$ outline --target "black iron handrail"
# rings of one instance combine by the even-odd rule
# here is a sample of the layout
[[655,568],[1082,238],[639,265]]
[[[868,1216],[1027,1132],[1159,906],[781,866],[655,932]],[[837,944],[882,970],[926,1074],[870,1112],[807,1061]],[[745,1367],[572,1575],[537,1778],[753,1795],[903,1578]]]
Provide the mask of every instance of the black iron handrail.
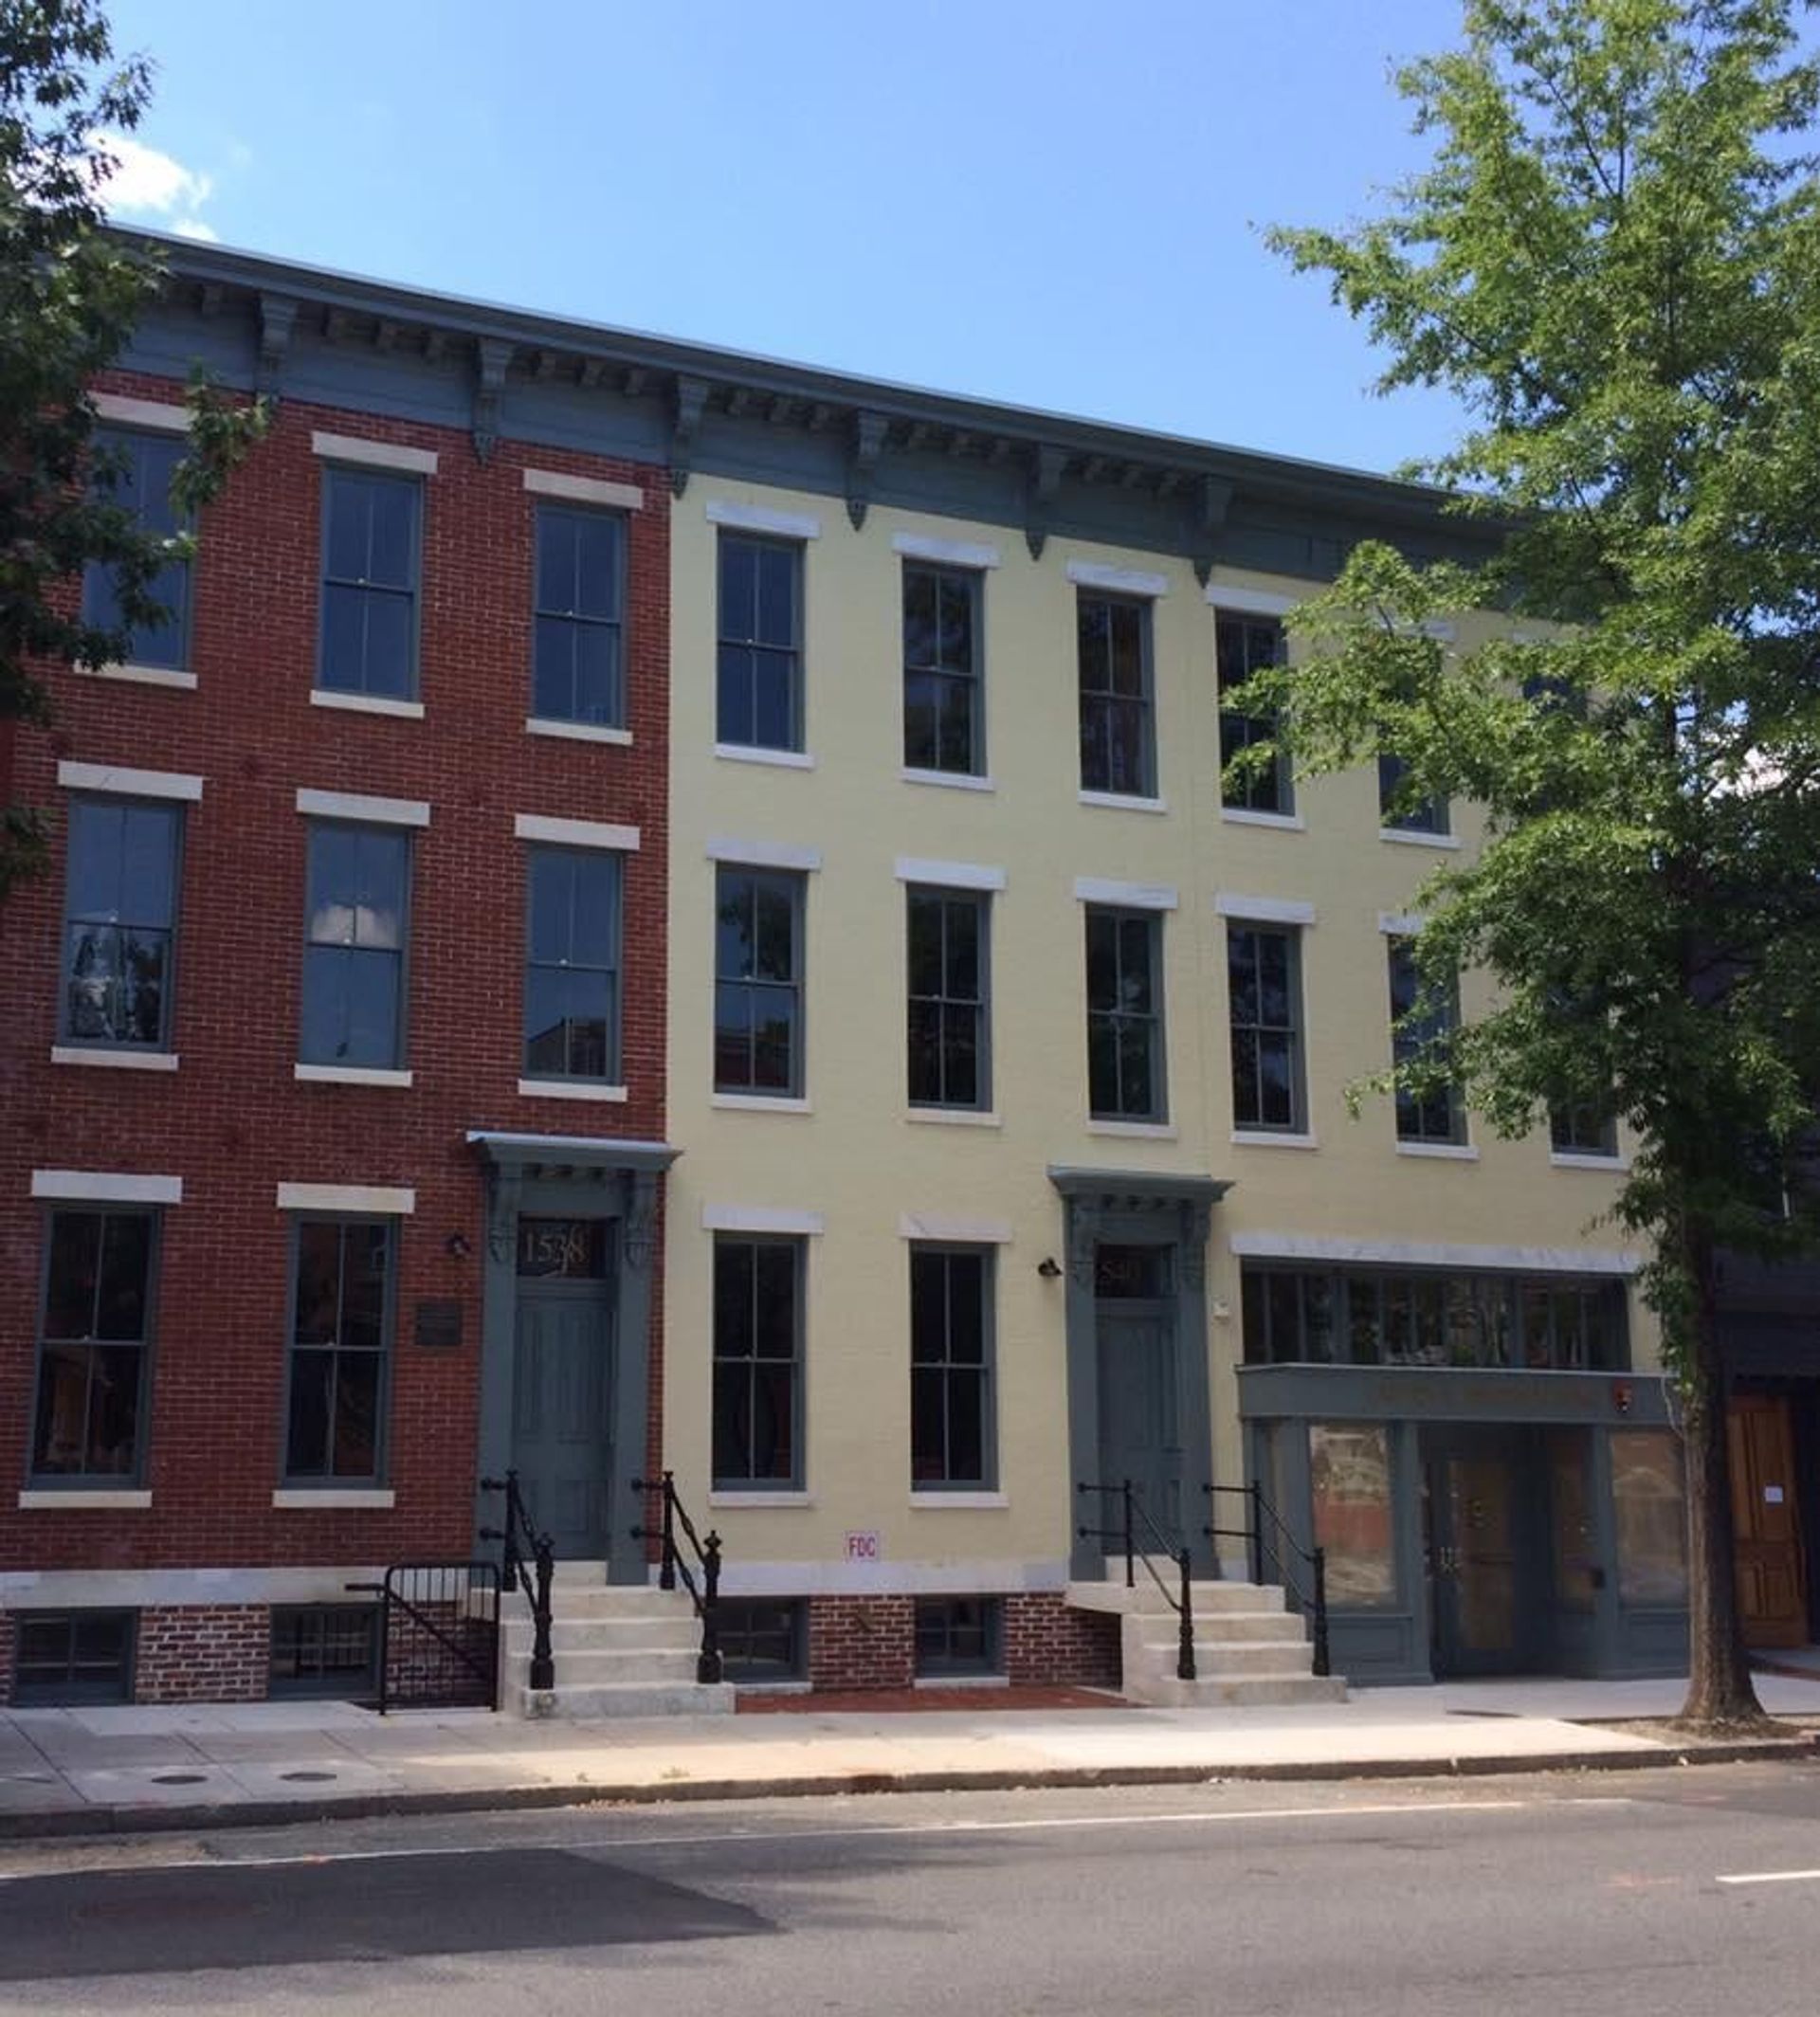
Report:
[[481,1529],[481,1537],[502,1542],[501,1580],[504,1590],[523,1590],[532,1611],[534,1636],[529,1680],[532,1689],[545,1691],[555,1687],[551,1590],[554,1574],[554,1545],[550,1535],[537,1527],[531,1517],[516,1469],[508,1469],[503,1479],[482,1479],[480,1488],[489,1493],[504,1493],[505,1510],[503,1527]]
[[[1167,1535],[1145,1505],[1130,1479],[1112,1484],[1077,1482],[1077,1495],[1118,1496],[1123,1516],[1118,1528],[1078,1526],[1077,1537],[1119,1541],[1124,1554],[1126,1588],[1136,1588],[1135,1568],[1138,1559],[1178,1619],[1177,1678],[1187,1681],[1195,1680],[1191,1555],[1186,1543],[1178,1544]],[[1175,1565],[1178,1574],[1179,1596],[1170,1590],[1148,1554],[1137,1548],[1137,1533],[1139,1523]]]
[[[1246,1540],[1251,1581],[1263,1585],[1266,1552],[1276,1579],[1294,1600],[1296,1610],[1309,1621],[1313,1643],[1313,1673],[1324,1677],[1331,1673],[1325,1554],[1322,1546],[1304,1547],[1265,1497],[1261,1483],[1255,1481],[1246,1485],[1207,1484],[1210,1513],[1218,1512],[1218,1495],[1241,1496],[1248,1502],[1248,1519],[1239,1528],[1210,1524],[1204,1530],[1209,1538],[1232,1537]],[[1299,1571],[1301,1564],[1308,1569],[1308,1587],[1304,1590]],[[1291,1554],[1286,1555],[1282,1544],[1285,1542]]]
[[[631,1488],[661,1499],[661,1524],[654,1530],[641,1523],[630,1530],[634,1539],[659,1538],[661,1542],[659,1588],[674,1591],[680,1580],[702,1624],[697,1672],[698,1682],[712,1684],[721,1681],[723,1667],[719,1633],[719,1584],[722,1561],[720,1537],[713,1529],[701,1539],[676,1491],[672,1472],[666,1469],[654,1481],[633,1480]],[[690,1548],[701,1570],[700,1585],[679,1544],[679,1529]]]

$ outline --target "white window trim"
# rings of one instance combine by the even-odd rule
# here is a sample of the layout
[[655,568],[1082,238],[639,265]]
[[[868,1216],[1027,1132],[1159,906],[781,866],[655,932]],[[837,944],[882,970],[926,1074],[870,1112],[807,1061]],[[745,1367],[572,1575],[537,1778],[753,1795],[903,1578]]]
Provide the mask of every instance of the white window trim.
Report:
[[437,451],[318,430],[311,433],[312,453],[319,458],[339,463],[421,476],[435,476],[439,460]]
[[271,1497],[272,1508],[282,1510],[391,1510],[396,1504],[396,1492],[390,1488],[324,1487],[288,1487],[273,1490]]
[[1429,848],[1446,851],[1458,851],[1462,846],[1462,840],[1458,835],[1447,833],[1435,833],[1381,827],[1378,836],[1380,841],[1395,845]]
[[646,495],[642,487],[618,482],[586,477],[535,467],[522,469],[522,487],[526,493],[556,500],[638,513],[645,508]]
[[1172,1122],[1127,1121],[1089,1118],[1086,1129],[1087,1135],[1094,1136],[1169,1141],[1179,1139],[1180,1132],[1178,1124]]
[[1442,1268],[1469,1271],[1523,1272],[1619,1277],[1636,1275],[1643,1263],[1643,1255],[1625,1250],[1581,1249],[1359,1239],[1259,1230],[1233,1233],[1228,1242],[1230,1253],[1243,1258]]
[[1178,891],[1175,885],[1131,882],[1110,879],[1080,877],[1074,882],[1074,897],[1081,902],[1098,905],[1170,912],[1178,909]]
[[1168,811],[1168,803],[1162,796],[1143,796],[1108,792],[1082,789],[1077,791],[1078,802],[1083,806],[1162,815]]
[[703,1203],[701,1209],[701,1229],[712,1232],[817,1236],[825,1232],[825,1214],[807,1209]]
[[96,416],[101,423],[155,431],[188,434],[191,419],[187,409],[182,405],[100,391],[91,394]]
[[[914,1511],[940,1510],[958,1511],[1005,1510],[1011,1504],[1008,1494],[996,1491],[913,1491],[908,1497],[908,1507]],[[957,1676],[939,1678],[948,1684],[1005,1684],[1005,1677],[976,1677]]]
[[1169,576],[1160,573],[1082,560],[1071,560],[1066,563],[1065,575],[1069,583],[1077,587],[1159,600],[1170,591]]
[[300,788],[295,793],[295,809],[299,814],[314,817],[423,828],[430,824],[431,808],[428,802],[411,801],[347,792]]
[[1283,814],[1241,808],[1223,807],[1219,814],[1223,823],[1289,831],[1307,831],[1306,818],[1300,814]]
[[281,1211],[355,1213],[386,1216],[410,1216],[416,1209],[416,1192],[413,1187],[381,1186],[280,1181],[275,1188],[275,1207]]
[[926,884],[943,887],[985,891],[1002,891],[1007,885],[1007,873],[1002,867],[920,858],[898,857],[894,865],[895,880],[909,884]]
[[1279,1132],[1265,1130],[1234,1130],[1229,1136],[1231,1144],[1237,1146],[1301,1150],[1315,1150],[1318,1146],[1317,1137],[1311,1133],[1286,1131]]
[[79,666],[71,668],[78,676],[127,683],[186,691],[194,691],[199,684],[196,672],[182,669],[140,665],[128,663],[118,663],[97,666]]
[[995,780],[991,776],[961,772],[949,772],[904,766],[899,772],[902,781],[915,785],[990,792],[996,790]]
[[420,700],[407,700],[318,688],[312,688],[308,704],[319,708],[403,719],[421,720],[426,718],[425,704]]
[[125,796],[199,802],[203,795],[205,779],[199,775],[62,760],[58,764],[57,782],[63,789],[108,793]]
[[819,871],[823,864],[823,852],[817,847],[718,835],[708,837],[705,848],[706,859],[714,862],[754,867],[810,872]]
[[817,760],[808,752],[775,749],[755,745],[732,744],[717,742],[713,746],[713,754],[718,760],[755,764],[789,769],[814,770]]
[[55,1065],[93,1066],[104,1068],[164,1072],[174,1072],[179,1066],[179,1055],[173,1052],[114,1048],[100,1045],[54,1045],[50,1051],[50,1062]]
[[731,1111],[742,1111],[789,1115],[807,1115],[813,1112],[812,1104],[807,1097],[718,1092],[710,1095],[710,1108]]
[[709,1490],[706,1503],[712,1508],[753,1510],[778,1508],[811,1509],[817,1502],[809,1491],[799,1489],[787,1489],[774,1491]]
[[743,504],[730,500],[711,499],[705,503],[705,516],[708,523],[735,530],[741,530],[804,541],[818,539],[823,532],[819,518],[762,506]]
[[1423,928],[1424,920],[1420,915],[1412,913],[1379,912],[1377,921],[1377,928],[1380,934],[1392,937],[1410,937],[1418,936]]
[[1003,1117],[996,1111],[984,1111],[934,1107],[908,1107],[903,1118],[910,1123],[997,1129],[1003,1128]]
[[522,813],[514,816],[514,834],[519,840],[628,853],[641,850],[641,829],[635,827],[614,824]]
[[106,1511],[149,1510],[154,1503],[151,1489],[73,1488],[68,1489],[24,1489],[17,1494],[17,1508],[22,1511]]
[[1550,1166],[1560,1169],[1582,1170],[1609,1174],[1628,1174],[1631,1167],[1629,1157],[1620,1152],[1607,1155],[1583,1153],[1550,1150]]
[[893,551],[903,557],[974,571],[996,570],[1001,564],[1001,552],[997,546],[908,533],[897,533],[892,539]]
[[628,1089],[623,1084],[596,1083],[577,1081],[521,1079],[516,1082],[519,1096],[540,1099],[554,1099],[604,1103],[625,1103],[628,1098]]
[[1262,590],[1210,580],[1204,591],[1204,599],[1210,608],[1233,614],[1285,618],[1301,606],[1301,598],[1278,591]]
[[532,716],[526,718],[524,726],[527,733],[555,738],[630,747],[634,739],[631,730],[600,724],[573,722]]
[[410,1069],[381,1068],[297,1063],[293,1067],[294,1081],[305,1083],[328,1083],[387,1088],[410,1089],[414,1081]]
[[182,1203],[184,1179],[179,1175],[52,1170],[33,1170],[30,1181],[30,1194],[34,1199],[77,1202],[162,1205],[176,1205]]
[[1003,1245],[1010,1244],[1015,1236],[1010,1221],[966,1215],[936,1212],[903,1212],[898,1220],[899,1236],[905,1241],[949,1244]]
[[1309,901],[1251,896],[1220,891],[1214,898],[1215,914],[1228,919],[1310,928],[1316,921],[1316,906]]
[[1399,1156],[1428,1159],[1476,1162],[1481,1159],[1479,1147],[1470,1143],[1455,1143],[1407,1141],[1399,1139],[1394,1146]]

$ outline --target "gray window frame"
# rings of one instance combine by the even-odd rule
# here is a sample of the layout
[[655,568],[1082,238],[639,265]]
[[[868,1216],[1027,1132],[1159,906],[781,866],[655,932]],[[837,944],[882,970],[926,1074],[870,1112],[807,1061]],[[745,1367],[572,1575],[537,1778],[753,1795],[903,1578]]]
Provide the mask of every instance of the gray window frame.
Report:
[[[807,1675],[808,1630],[807,1603],[803,1598],[753,1596],[722,1598],[717,1604],[717,1629],[722,1654],[724,1679],[747,1686],[781,1685],[802,1681]],[[754,1616],[771,1612],[781,1625],[787,1646],[783,1660],[768,1663],[752,1657],[751,1645],[759,1629]]]
[[[1215,675],[1218,697],[1222,774],[1221,800],[1222,808],[1293,819],[1296,808],[1292,769],[1285,752],[1279,746],[1269,771],[1252,776],[1237,789],[1225,775],[1226,767],[1244,748],[1277,737],[1279,723],[1275,711],[1264,716],[1247,713],[1228,698],[1242,694],[1246,681],[1262,666],[1286,663],[1286,634],[1282,619],[1215,609]],[[1239,679],[1228,681],[1226,675],[1227,644],[1236,631],[1245,668]],[[1253,658],[1250,646],[1265,632],[1272,638],[1268,659]]]
[[[306,1211],[291,1213],[288,1229],[288,1268],[279,1472],[283,1490],[329,1490],[382,1488],[389,1480],[393,1406],[391,1390],[396,1361],[400,1243],[398,1219],[385,1214]],[[369,1474],[340,1471],[299,1472],[291,1470],[291,1433],[297,1354],[298,1302],[302,1228],[308,1225],[331,1225],[340,1229],[336,1342],[329,1346],[312,1345],[301,1348],[313,1352],[327,1349],[337,1355],[377,1356],[373,1469]],[[380,1346],[375,1355],[339,1343],[345,1275],[347,1230],[378,1227],[386,1233]],[[333,1463],[333,1408],[329,1456]]]
[[[722,746],[801,754],[805,748],[806,723],[805,670],[806,577],[805,543],[800,539],[724,526],[719,528],[716,550],[716,590],[715,741]],[[728,735],[719,712],[720,655],[728,648],[748,652],[776,652],[786,657],[791,716],[788,740],[780,743],[743,739]],[[738,545],[789,555],[792,571],[792,640],[787,646],[762,643],[754,635],[732,635],[729,630],[725,572],[725,555]],[[755,739],[758,710],[753,707]]]
[[[808,878],[806,871],[765,867],[725,860],[716,863],[714,997],[712,1026],[713,1062],[712,1085],[714,1094],[735,1099],[802,1099],[806,1077],[806,933]],[[793,1005],[790,1066],[787,1083],[782,1087],[722,1081],[719,1072],[720,1025],[719,1005],[721,989],[787,991]],[[788,981],[770,981],[743,975],[722,975],[719,970],[719,921],[727,881],[735,877],[752,882],[755,894],[762,883],[787,891],[791,906],[792,974]],[[748,1019],[747,1041],[749,1064],[756,1054],[754,1026]]]
[[[1095,1122],[1166,1125],[1168,1120],[1167,1035],[1162,913],[1143,908],[1096,903],[1083,906],[1083,979],[1085,986],[1088,1050],[1087,1100],[1089,1118]],[[1091,939],[1096,920],[1108,920],[1118,929],[1128,923],[1142,923],[1147,936],[1150,995],[1155,1006],[1148,1013],[1111,1007],[1097,1009],[1093,1005]],[[1129,1021],[1148,1023],[1152,1031],[1148,1061],[1149,1097],[1146,1108],[1103,1107],[1094,1103],[1093,1049],[1096,1023],[1117,1026]],[[1117,963],[1123,973],[1122,955]],[[1116,944],[1124,936],[1119,929]]]
[[[342,1700],[368,1701],[377,1694],[382,1607],[373,1602],[318,1603],[273,1605],[270,1609],[266,1695],[269,1699]],[[274,1670],[282,1626],[292,1622],[319,1624],[323,1640],[327,1640],[337,1619],[355,1617],[361,1619],[368,1641],[365,1666],[358,1671],[347,1668],[318,1669],[315,1673],[281,1676]]]
[[[710,1470],[713,1491],[780,1493],[803,1491],[806,1473],[806,1307],[809,1239],[805,1235],[717,1231],[713,1236],[710,1284]],[[721,1473],[719,1466],[723,1368],[755,1368],[761,1363],[790,1367],[792,1468],[787,1478]],[[792,1356],[760,1361],[755,1349],[746,1354],[723,1351],[719,1329],[719,1256],[737,1247],[752,1249],[755,1297],[757,1278],[756,1252],[760,1249],[787,1249],[792,1257]],[[747,1416],[747,1459],[754,1455],[752,1439],[756,1410]],[[748,1396],[755,1391],[755,1380],[748,1379]]]
[[1447,838],[1451,836],[1450,805],[1446,797],[1429,797],[1399,813],[1392,811],[1393,804],[1408,767],[1404,758],[1391,753],[1381,751],[1378,757],[1378,784],[1380,828],[1386,831]]
[[[938,884],[912,883],[905,885],[906,1100],[914,1111],[990,1112],[992,1100],[992,893]],[[936,1071],[945,1097],[918,1099],[913,1060],[917,1044],[916,1014],[919,1006],[932,1008],[942,1031],[951,1013],[973,1016],[975,1066],[975,1097],[966,1099],[946,1097],[946,1034],[937,1037]],[[915,910],[919,903],[940,903],[942,993],[919,996],[914,990],[913,934]],[[974,912],[976,936],[977,998],[947,994],[949,958],[947,908],[952,904]]]
[[[625,512],[548,499],[537,501],[533,523],[533,595],[531,652],[531,717],[537,720],[622,729],[628,725],[628,600],[629,529]],[[546,522],[590,520],[610,525],[613,538],[613,596],[616,614],[610,619],[544,607],[543,544]],[[573,675],[570,710],[553,714],[538,705],[540,638],[545,621],[564,624],[573,631],[598,629],[610,632],[614,643],[607,715],[601,720],[575,711]]]
[[[937,774],[983,778],[989,773],[986,730],[983,620],[984,614],[984,576],[979,569],[906,556],[901,578],[901,635],[902,666],[903,761],[905,768]],[[956,685],[968,696],[968,761],[958,766],[940,761],[940,709],[936,711],[935,761],[918,762],[911,750],[911,682],[913,678],[934,681],[938,691]],[[909,601],[911,583],[915,576],[927,577],[934,585],[937,607],[936,662],[925,664],[912,664],[910,649]],[[939,604],[943,587],[958,587],[968,599],[970,663],[963,668],[941,663]]]
[[[416,850],[411,829],[387,824],[315,816],[307,821],[304,876],[304,953],[299,996],[298,1063],[304,1065],[331,1069],[398,1071],[407,1068],[413,886]],[[403,863],[398,948],[350,946],[342,949],[397,960],[396,1023],[390,1062],[385,1064],[305,1055],[304,1033],[308,1024],[309,953],[314,946],[334,947],[336,941],[317,941],[311,936],[314,887],[313,855],[318,833],[331,828],[395,843],[402,848]]]
[[[1080,790],[1093,794],[1150,801],[1159,796],[1154,653],[1154,611],[1152,598],[1079,586],[1076,592],[1076,676],[1080,742]],[[1089,604],[1134,610],[1138,618],[1140,656],[1141,692],[1137,696],[1119,695],[1112,686],[1091,686],[1082,631],[1083,620]],[[1128,789],[1113,781],[1109,770],[1106,782],[1094,781],[1087,772],[1088,719],[1090,707],[1097,705],[1102,717],[1116,705],[1130,705],[1135,701],[1141,711],[1141,776],[1137,789]]]
[[[918,1241],[909,1243],[908,1295],[911,1390],[910,1489],[914,1495],[994,1491],[998,1481],[996,1276],[996,1247],[975,1243]],[[944,1355],[934,1360],[918,1357],[918,1260],[977,1262],[980,1303],[977,1313],[982,1353],[976,1370],[952,1357],[951,1331],[954,1301],[953,1265],[942,1267]],[[919,1374],[938,1374],[942,1395],[943,1471],[941,1476],[919,1476],[917,1471],[918,1435],[917,1391]],[[956,1376],[976,1377],[980,1473],[973,1478],[951,1475]]]
[[[131,477],[138,505],[129,513],[139,531],[172,538],[192,531],[191,521],[169,505],[169,479],[189,451],[186,436],[103,423],[95,429],[90,443],[103,454],[123,454],[132,459]],[[111,572],[104,564],[92,561],[83,566],[80,620],[90,627],[126,629],[130,641],[126,663],[171,672],[187,672],[191,662],[195,569],[189,558],[173,558],[164,567],[180,571],[180,591],[171,609],[171,622],[142,632],[129,625],[117,625],[95,607],[100,586]],[[169,532],[150,523],[145,507],[146,475],[143,458],[149,450],[165,451],[172,464],[166,479],[165,500],[170,524]],[[117,504],[118,493],[99,482],[99,469],[92,469],[90,488],[96,502]],[[149,638],[154,644],[150,653],[143,648]]]
[[[1301,927],[1249,919],[1228,918],[1227,935],[1228,1027],[1232,1123],[1235,1131],[1293,1136],[1307,1132],[1306,1044]],[[1232,974],[1241,938],[1280,940],[1285,948],[1286,986],[1290,1021],[1279,1027],[1263,1022],[1241,1024]],[[1260,1059],[1265,1041],[1287,1037],[1290,1063],[1290,1117],[1284,1120],[1266,1119],[1261,1112],[1264,1080]],[[1247,1115],[1241,1110],[1240,1047],[1248,1041],[1254,1047],[1253,1081],[1259,1094],[1259,1111]],[[1261,981],[1253,983],[1261,996]]]
[[[321,463],[318,547],[318,634],[314,686],[319,693],[411,703],[420,700],[423,613],[423,563],[427,497],[423,479],[397,470],[329,462]],[[408,598],[410,615],[408,661],[404,684],[400,690],[332,682],[328,679],[328,609],[331,588],[354,588],[369,595]],[[331,527],[338,487],[353,482],[391,488],[410,499],[410,581],[404,588],[371,583],[360,577],[346,582],[330,573]]]
[[[99,1488],[132,1489],[140,1486],[147,1475],[163,1238],[162,1215],[155,1208],[70,1199],[46,1206],[41,1220],[41,1250],[34,1339],[31,1405],[26,1425],[27,1479],[33,1491],[91,1491]],[[138,1379],[134,1426],[134,1463],[125,1470],[50,1470],[40,1468],[39,1422],[44,1402],[47,1346],[80,1343],[100,1347],[129,1347],[138,1353]],[[50,1339],[47,1335],[51,1268],[57,1219],[68,1217],[93,1218],[101,1221],[100,1239],[105,1242],[107,1221],[129,1218],[147,1227],[142,1334],[137,1339]],[[100,1267],[97,1263],[96,1295],[100,1293]]]
[[[623,1083],[624,962],[626,858],[619,851],[537,843],[526,846],[524,857],[524,959],[521,1002],[521,1074],[525,1079],[555,1084],[615,1085]],[[570,957],[555,962],[538,961],[534,955],[532,907],[535,884],[534,864],[541,857],[560,857],[609,875],[612,927],[612,963],[606,968],[579,967]],[[530,990],[534,971],[589,972],[605,976],[607,990],[606,1057],[599,1074],[565,1070],[559,1073],[534,1068],[531,1053]],[[565,1036],[565,1058],[572,1056],[572,1041]]]
[[[996,1678],[1006,1673],[1003,1598],[995,1593],[942,1593],[922,1594],[913,1598],[912,1631],[913,1671],[917,1680],[946,1680],[971,1677]],[[932,1660],[925,1653],[925,1614],[940,1608],[950,1609],[962,1605],[979,1606],[981,1614],[982,1653],[976,1658],[957,1657],[951,1651],[956,1629],[951,1620],[942,1630],[948,1650]]]
[[[1549,1110],[1550,1145],[1552,1154],[1607,1160],[1618,1159],[1616,1118],[1609,1106],[1588,1099],[1551,1104]],[[1588,1126],[1588,1121],[1596,1121],[1596,1127]]]
[[[167,1055],[172,1047],[177,972],[182,885],[187,820],[183,802],[164,799],[137,799],[123,795],[75,793],[67,801],[64,824],[64,869],[59,968],[58,1042],[63,1045],[105,1051],[131,1051],[150,1055]],[[117,917],[111,929],[118,934],[161,932],[165,941],[158,1033],[147,1043],[124,1036],[96,1036],[79,1032],[73,1027],[71,954],[78,923],[72,913],[76,823],[85,812],[115,809],[159,816],[170,831],[169,881],[171,897],[169,920],[161,925],[132,925]]]
[[[136,1609],[118,1607],[48,1608],[14,1610],[15,1641],[12,1706],[20,1708],[129,1704],[134,1699],[139,1616]],[[100,1623],[119,1630],[121,1650],[109,1681],[46,1682],[27,1678],[23,1653],[30,1628],[48,1623],[66,1626],[68,1637],[67,1671],[76,1665],[76,1638],[81,1627]]]
[[[1399,972],[1406,964],[1410,986],[1410,1009],[1419,1005],[1421,985],[1410,939],[1401,936],[1387,936],[1387,961],[1391,1018],[1392,1060],[1393,1068],[1459,1027],[1457,987],[1411,1027],[1401,1020],[1406,1011],[1398,1010]],[[1429,1146],[1465,1146],[1468,1139],[1465,1110],[1458,1083],[1449,1081],[1445,1093],[1447,1111],[1446,1132],[1441,1132],[1431,1123],[1437,1096],[1419,1097],[1399,1088],[1392,1093],[1397,1142]]]

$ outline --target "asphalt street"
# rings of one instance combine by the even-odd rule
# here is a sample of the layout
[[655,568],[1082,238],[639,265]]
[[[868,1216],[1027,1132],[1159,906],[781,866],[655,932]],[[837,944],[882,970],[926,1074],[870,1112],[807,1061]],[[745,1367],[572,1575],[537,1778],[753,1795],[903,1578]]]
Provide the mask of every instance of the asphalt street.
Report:
[[810,2017],[814,2013],[1191,2013],[1191,2017],[1406,2017],[1647,2012],[1653,2017],[1810,2017],[1820,2005],[1820,1766],[1784,1765],[1496,1780],[860,1798],[368,1822],[82,1844],[9,1845],[0,1855],[0,2008],[37,2011],[360,2012],[466,2017],[568,2012]]

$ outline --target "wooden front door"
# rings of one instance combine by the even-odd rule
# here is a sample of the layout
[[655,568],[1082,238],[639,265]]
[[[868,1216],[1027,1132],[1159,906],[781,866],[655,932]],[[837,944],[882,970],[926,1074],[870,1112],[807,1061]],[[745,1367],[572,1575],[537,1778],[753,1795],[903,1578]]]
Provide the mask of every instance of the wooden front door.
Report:
[[1728,1430],[1732,1484],[1738,1610],[1746,1644],[1770,1649],[1809,1644],[1805,1573],[1795,1481],[1793,1426],[1789,1400],[1783,1396],[1735,1394],[1728,1405]]

